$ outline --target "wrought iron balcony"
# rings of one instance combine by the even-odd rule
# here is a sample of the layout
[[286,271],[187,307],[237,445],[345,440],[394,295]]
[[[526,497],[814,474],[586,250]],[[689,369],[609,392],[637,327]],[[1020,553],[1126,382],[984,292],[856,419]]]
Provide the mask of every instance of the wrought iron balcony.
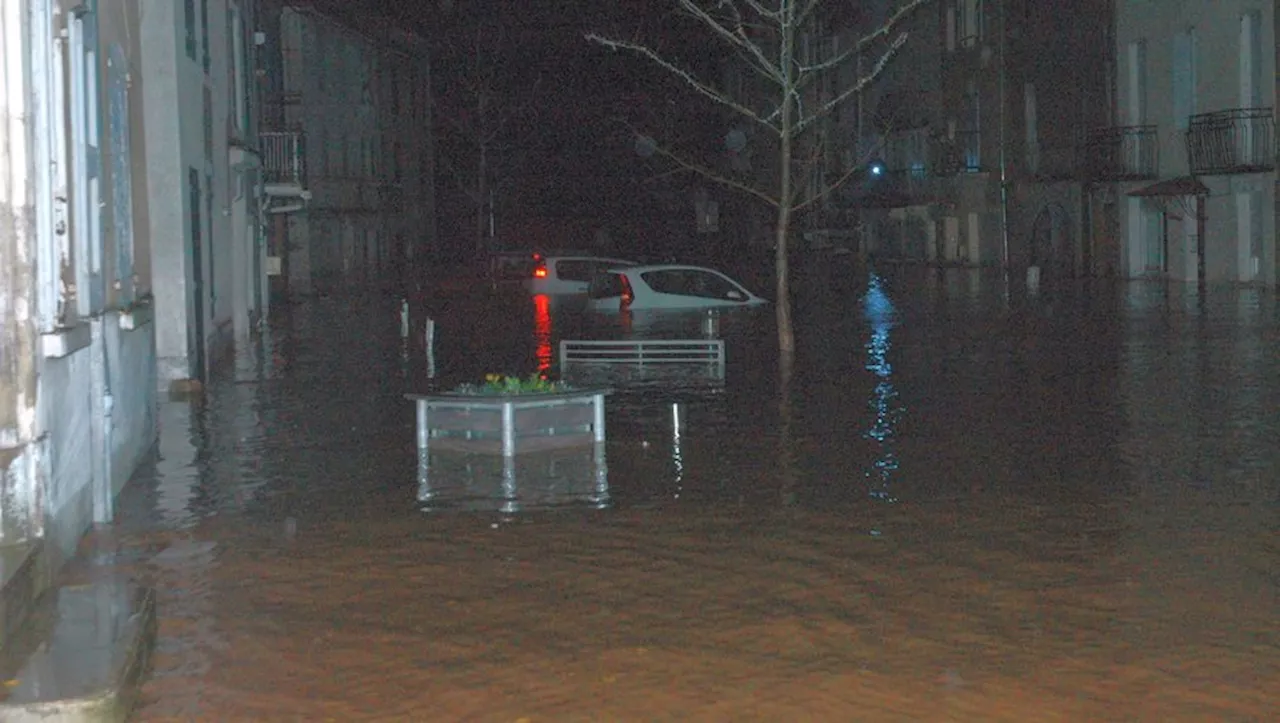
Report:
[[306,172],[305,137],[302,132],[293,131],[275,132],[263,132],[259,134],[263,173],[263,179],[266,184],[293,185],[300,188],[306,186]]
[[1272,108],[1246,108],[1191,115],[1186,140],[1191,174],[1208,175],[1262,172],[1274,170],[1276,153],[1275,134],[1275,122]]
[[1122,181],[1154,179],[1158,172],[1158,160],[1157,127],[1153,125],[1136,126],[1117,126],[1097,129],[1089,133],[1083,144],[1084,171],[1089,179],[1095,181]]

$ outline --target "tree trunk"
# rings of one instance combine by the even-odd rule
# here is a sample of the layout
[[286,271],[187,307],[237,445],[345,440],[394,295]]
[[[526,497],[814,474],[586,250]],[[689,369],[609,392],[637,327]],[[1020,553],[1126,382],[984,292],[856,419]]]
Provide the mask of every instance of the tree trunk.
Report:
[[476,246],[477,256],[482,258],[489,250],[486,236],[487,180],[487,148],[485,144],[481,143],[478,150],[478,166],[476,202]]
[[[792,319],[789,286],[789,255],[788,244],[792,205],[793,105],[788,94],[781,110],[780,128],[779,191],[775,232],[775,278],[776,308],[780,369],[788,379],[795,352],[795,343]],[[785,84],[789,89],[790,83]]]

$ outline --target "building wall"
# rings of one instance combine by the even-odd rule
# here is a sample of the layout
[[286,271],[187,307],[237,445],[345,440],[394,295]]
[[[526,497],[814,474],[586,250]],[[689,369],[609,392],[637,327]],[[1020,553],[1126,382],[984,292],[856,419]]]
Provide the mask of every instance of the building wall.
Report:
[[[940,0],[926,5],[900,29],[908,33],[907,43],[862,97],[851,134],[861,156],[876,155],[885,163],[885,175],[851,185],[844,193],[846,202],[859,209],[864,250],[920,262],[971,265],[1009,265],[1020,272],[1032,263],[1059,276],[1084,271],[1084,240],[1088,226],[1076,158],[1076,143],[1087,129],[1109,124],[1110,0],[1081,0],[1075,22],[1063,24],[1060,10],[1031,0]],[[862,35],[883,22],[897,2],[864,3],[861,17],[849,34]]]
[[204,379],[214,365],[228,355],[236,340],[246,338],[265,303],[255,291],[263,273],[260,225],[256,199],[256,158],[252,152],[254,130],[246,119],[253,117],[253,101],[251,0],[166,0],[145,4],[140,19],[143,52],[140,65],[145,82],[143,110],[148,128],[142,151],[148,178],[150,257],[154,276],[166,280],[155,288],[159,384],[166,386],[177,380]]
[[[1155,124],[1158,130],[1159,179],[1174,178],[1190,174],[1185,137],[1185,115],[1249,107],[1274,108],[1275,85],[1265,80],[1276,76],[1274,3],[1257,0],[1224,0],[1210,4],[1188,0],[1123,0],[1117,3],[1116,26],[1118,67],[1117,125]],[[1205,277],[1207,282],[1276,282],[1274,173],[1266,172],[1198,177],[1210,190],[1204,206]],[[1141,183],[1119,184],[1125,274],[1132,277],[1151,275],[1186,281],[1198,280],[1195,198],[1147,200],[1123,197]],[[1246,99],[1242,86],[1243,65],[1241,16],[1257,12],[1257,97]],[[1178,92],[1179,54],[1185,52],[1187,30],[1194,29],[1190,96]],[[1163,260],[1159,256],[1164,246],[1161,215],[1168,212],[1168,250]],[[1142,43],[1145,64],[1137,62],[1136,44]]]
[[277,126],[268,130],[300,130],[305,132],[307,179],[312,198],[303,212],[290,215],[281,225],[288,241],[277,246],[282,249],[289,293],[296,294],[377,287],[387,283],[399,284],[407,267],[402,261],[434,247],[435,227],[428,65],[425,50],[401,39],[384,37],[385,29],[366,25],[358,31],[350,25],[306,7],[284,6],[263,26],[279,34],[266,45],[278,54],[267,62],[264,102]]
[[22,64],[5,66],[5,143],[9,171],[0,246],[6,273],[0,276],[0,328],[5,336],[0,361],[0,459],[5,465],[0,501],[0,542],[37,544],[53,571],[69,556],[90,522],[111,520],[114,497],[155,442],[154,332],[148,266],[134,261],[147,253],[149,207],[133,153],[148,130],[137,113],[145,83],[138,71],[138,0],[104,0],[70,5],[52,0],[28,0],[3,5],[0,22],[5,48],[21,49]]

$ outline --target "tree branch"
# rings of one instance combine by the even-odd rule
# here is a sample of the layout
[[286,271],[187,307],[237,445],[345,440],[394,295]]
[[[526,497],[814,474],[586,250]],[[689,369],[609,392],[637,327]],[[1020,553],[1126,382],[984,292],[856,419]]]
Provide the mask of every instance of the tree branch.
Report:
[[[655,142],[654,149],[657,154],[675,164],[681,170],[695,173],[713,182],[755,197],[774,207],[780,205],[778,199],[759,189],[726,176],[715,170],[688,158],[682,154]],[[651,138],[630,124],[622,123],[637,139],[644,138]]]
[[732,99],[694,76],[691,72],[671,62],[652,49],[639,43],[608,38],[593,32],[583,36],[588,40],[613,50],[626,50],[641,55],[673,74],[695,89],[698,93],[772,130],[776,133],[778,129],[753,110]]
[[907,39],[908,34],[904,33],[895,38],[889,49],[877,60],[869,72],[855,81],[849,88],[833,96],[832,99],[822,104],[812,113],[799,119],[794,128],[794,133],[800,133],[813,123],[827,115],[841,104],[850,98],[861,93],[866,86],[876,79]]
[[683,10],[706,25],[720,38],[747,54],[749,65],[761,75],[776,82],[781,80],[760,47],[750,39],[746,33],[741,14],[732,2],[721,2],[732,10],[736,24],[735,30],[731,31],[694,0],[676,0]]

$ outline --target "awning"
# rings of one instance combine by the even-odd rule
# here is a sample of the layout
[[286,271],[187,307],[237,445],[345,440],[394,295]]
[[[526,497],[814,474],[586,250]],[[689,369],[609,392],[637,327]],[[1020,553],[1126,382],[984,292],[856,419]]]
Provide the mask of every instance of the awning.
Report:
[[1209,194],[1209,189],[1201,181],[1191,176],[1183,176],[1157,182],[1128,192],[1127,196],[1138,197],[1164,197],[1187,196],[1204,196]]

